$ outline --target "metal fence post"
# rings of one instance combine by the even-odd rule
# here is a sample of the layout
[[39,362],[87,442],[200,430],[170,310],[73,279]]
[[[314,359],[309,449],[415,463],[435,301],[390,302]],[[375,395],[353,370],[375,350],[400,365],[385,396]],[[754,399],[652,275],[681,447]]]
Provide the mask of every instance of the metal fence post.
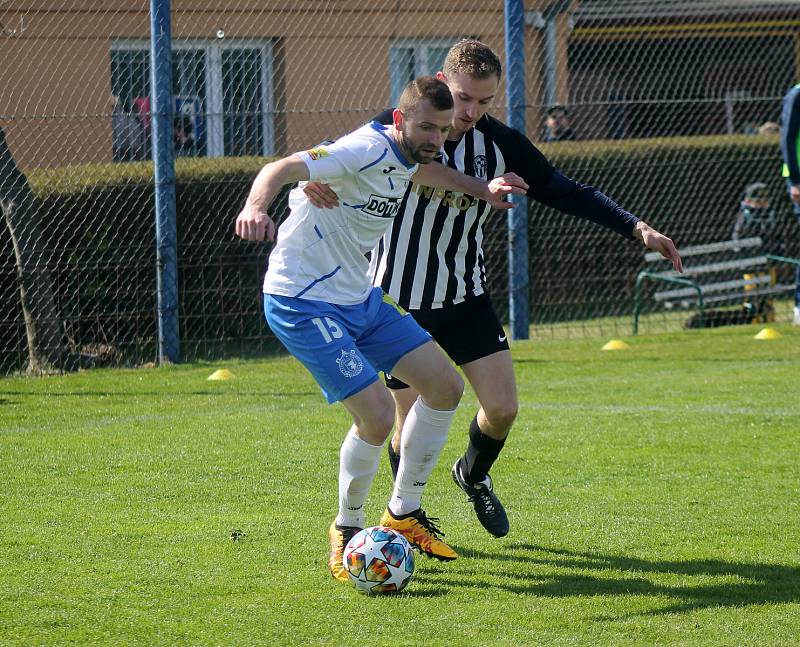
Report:
[[174,110],[172,83],[171,0],[150,0],[151,33],[151,112],[155,191],[159,349],[159,363],[178,362],[180,358],[178,307],[176,209],[172,114]]
[[[529,305],[528,226],[527,198],[523,196],[513,196],[512,200],[514,207],[508,211],[509,254],[509,313],[512,339],[528,339],[530,318]],[[525,107],[524,0],[505,0],[505,49],[508,123],[512,127],[525,134]]]

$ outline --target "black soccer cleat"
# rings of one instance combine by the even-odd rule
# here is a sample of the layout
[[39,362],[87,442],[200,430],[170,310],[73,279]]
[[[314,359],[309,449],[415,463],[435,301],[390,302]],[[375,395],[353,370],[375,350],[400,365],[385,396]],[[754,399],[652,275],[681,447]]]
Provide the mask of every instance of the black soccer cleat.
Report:
[[400,454],[395,452],[392,446],[390,441],[387,445],[387,451],[389,459],[391,469],[393,477],[393,481],[396,481],[399,468],[400,458]]
[[507,515],[502,504],[493,490],[491,478],[487,475],[484,481],[472,485],[467,483],[463,476],[461,468],[461,458],[454,465],[452,469],[453,480],[468,495],[468,501],[472,503],[477,517],[484,528],[495,537],[503,537],[509,533],[509,523]]

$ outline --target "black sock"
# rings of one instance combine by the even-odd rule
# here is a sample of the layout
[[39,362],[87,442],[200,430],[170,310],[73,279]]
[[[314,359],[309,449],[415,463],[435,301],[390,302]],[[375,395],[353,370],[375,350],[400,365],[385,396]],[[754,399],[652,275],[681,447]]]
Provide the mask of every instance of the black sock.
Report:
[[393,480],[397,481],[396,480],[399,467],[400,458],[400,454],[395,452],[392,445],[391,440],[387,445],[387,450],[389,458],[391,468],[393,476]]
[[480,430],[476,415],[470,426],[469,434],[470,440],[467,450],[462,459],[462,473],[468,484],[474,484],[484,480],[503,447],[506,440],[497,440],[486,435]]

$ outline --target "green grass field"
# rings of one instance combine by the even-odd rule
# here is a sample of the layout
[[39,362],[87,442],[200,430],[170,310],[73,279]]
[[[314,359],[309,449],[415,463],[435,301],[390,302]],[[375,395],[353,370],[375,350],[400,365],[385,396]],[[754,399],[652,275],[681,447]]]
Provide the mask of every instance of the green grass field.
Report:
[[[496,541],[480,528],[462,494],[450,481],[449,467],[463,449],[476,399],[468,391],[423,502],[462,557],[448,565],[421,559],[407,592],[395,597],[366,597],[331,579],[326,569],[327,527],[335,513],[338,448],[350,423],[341,407],[326,405],[309,376],[290,358],[224,364],[236,374],[234,381],[208,382],[205,377],[223,364],[185,365],[162,369],[100,370],[64,376],[0,380],[0,645],[64,644],[313,645],[798,645],[800,635],[800,329],[780,325],[781,340],[755,341],[756,326],[628,338],[630,350],[602,352],[599,339],[533,341],[514,344],[521,405],[519,420],[493,475],[511,519],[511,535]],[[368,504],[368,519],[376,524],[391,490],[385,457]]]

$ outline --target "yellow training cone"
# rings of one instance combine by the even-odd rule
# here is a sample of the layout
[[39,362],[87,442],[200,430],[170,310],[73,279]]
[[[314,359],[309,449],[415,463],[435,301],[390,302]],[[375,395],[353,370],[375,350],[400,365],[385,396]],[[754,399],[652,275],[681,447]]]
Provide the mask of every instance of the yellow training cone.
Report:
[[763,328],[759,333],[755,335],[755,339],[760,340],[770,340],[777,339],[781,337],[780,333],[774,329],[770,328]]
[[603,346],[601,350],[607,351],[608,350],[621,350],[630,348],[628,344],[621,340],[612,339],[607,343]]
[[219,369],[212,373],[212,374],[206,379],[210,381],[227,380],[235,378],[234,374],[227,369]]

